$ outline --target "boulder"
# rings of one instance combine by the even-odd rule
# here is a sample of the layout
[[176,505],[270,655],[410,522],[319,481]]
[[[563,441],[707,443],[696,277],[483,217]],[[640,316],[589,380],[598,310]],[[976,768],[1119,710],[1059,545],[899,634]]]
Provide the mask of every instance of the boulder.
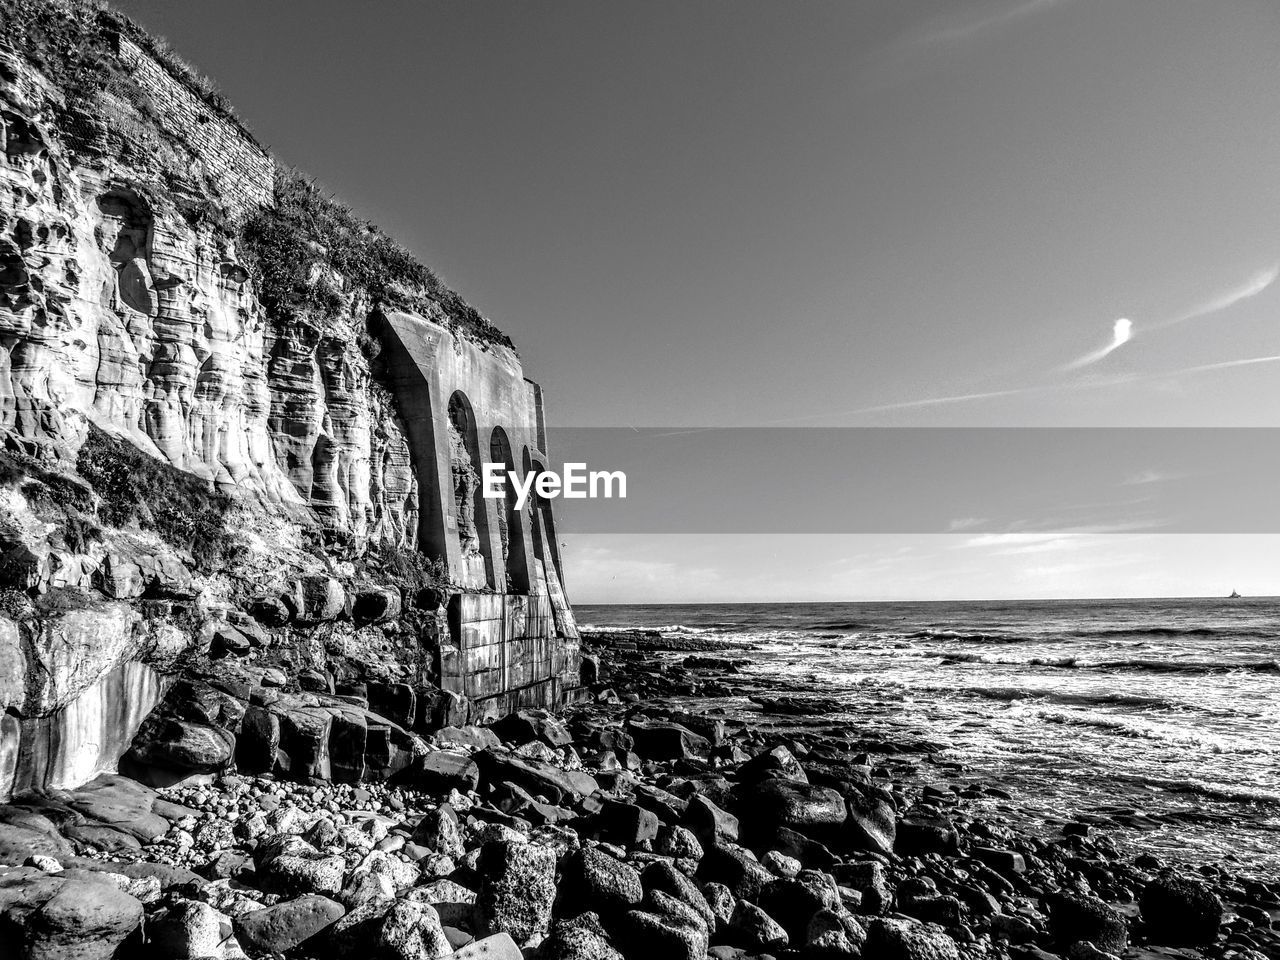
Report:
[[438,913],[428,904],[406,900],[398,900],[385,915],[382,921],[378,939],[379,955],[387,960],[433,960],[453,955],[453,949],[443,929]]
[[811,920],[815,914],[822,910],[842,911],[843,907],[840,895],[834,880],[830,875],[814,870],[802,870],[795,878],[779,878],[765,886],[758,901],[759,905],[781,924],[795,940],[803,941]]
[[402,605],[399,590],[381,587],[364,588],[356,594],[352,609],[352,618],[358,624],[362,625],[396,619],[401,613]]
[[556,858],[553,851],[536,844],[501,840],[488,843],[482,848],[477,867],[483,881],[476,902],[476,916],[480,931],[486,934],[507,933],[520,945],[544,937],[549,929],[552,907],[556,892],[555,884]]
[[1141,896],[1141,908],[1146,934],[1153,942],[1167,944],[1210,944],[1216,941],[1224,918],[1224,904],[1206,885],[1196,880],[1171,873],[1165,873],[1148,883]]
[[772,779],[763,781],[745,791],[742,809],[751,811],[747,824],[750,835],[770,841],[779,828],[788,828],[807,835],[815,833],[829,835],[847,819],[845,799],[835,789],[784,779]]
[[938,927],[910,921],[879,918],[872,921],[867,932],[866,955],[882,960],[959,960],[960,953],[955,941]]
[[139,926],[143,917],[143,905],[136,898],[106,883],[65,880],[48,900],[26,919],[23,960],[109,960],[123,943]]
[[712,745],[710,741],[680,724],[666,721],[642,721],[632,720],[626,728],[634,740],[636,753],[648,759],[659,760],[674,760],[708,756]]
[[890,798],[878,788],[847,784],[844,793],[848,815],[842,831],[843,842],[853,849],[870,851],[888,856],[894,852],[898,827],[896,813]]
[[726,938],[730,943],[752,950],[778,950],[788,946],[790,939],[787,931],[760,907],[742,899],[737,905],[727,925]]
[[646,891],[662,891],[692,908],[710,930],[714,930],[717,922],[717,916],[704,894],[692,880],[678,869],[670,861],[658,860],[647,865],[641,875],[642,883]]
[[341,904],[324,896],[307,895],[236,916],[233,924],[237,938],[244,949],[264,953],[284,953],[311,939],[342,917],[345,911]]
[[167,958],[175,960],[193,960],[197,958],[221,958],[227,955],[235,956],[239,951],[239,946],[234,937],[233,925],[230,917],[204,902],[186,900],[177,904],[147,924],[148,941],[154,949]]
[[737,843],[740,838],[740,824],[737,817],[723,809],[700,793],[690,799],[681,822],[694,832],[701,840],[704,846],[712,846],[722,843]]
[[766,780],[779,779],[794,781],[800,783],[808,783],[809,779],[802,765],[786,747],[781,745],[762,753],[741,764],[738,770],[739,781],[745,784],[756,784]]
[[566,909],[572,912],[593,911],[606,914],[630,908],[639,904],[644,894],[640,875],[635,869],[598,849],[585,846],[567,857],[562,868],[563,884],[561,890],[561,899]]
[[1117,911],[1099,899],[1075,894],[1061,894],[1051,903],[1050,916],[1050,932],[1059,943],[1068,944],[1080,940],[1088,940],[1107,953],[1121,954],[1128,944],[1128,930],[1124,919]]
[[626,944],[628,955],[634,957],[652,957],[664,960],[705,960],[708,947],[708,932],[704,925],[678,917],[639,910],[631,910],[624,914],[619,926],[619,941]]
[[457,815],[449,804],[442,804],[437,808],[426,813],[416,825],[412,836],[413,842],[427,848],[430,852],[458,859],[465,853],[461,828]]

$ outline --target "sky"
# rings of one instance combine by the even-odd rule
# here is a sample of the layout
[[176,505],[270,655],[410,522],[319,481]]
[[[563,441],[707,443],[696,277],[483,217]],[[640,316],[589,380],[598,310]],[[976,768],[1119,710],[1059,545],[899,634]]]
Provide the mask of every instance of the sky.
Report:
[[[544,385],[551,423],[569,427],[1280,427],[1280,70],[1280,5],[1263,0],[875,0],[791,3],[751,0],[617,4],[309,0],[305,5],[223,0],[218,5],[126,0],[117,4],[213,76],[260,139],[397,236],[515,339],[529,375]],[[680,535],[578,532],[562,524],[570,596],[584,601],[693,598],[757,600],[760,575],[775,574],[773,599],[1211,594],[1224,591],[1280,594],[1280,544],[1271,536],[1160,534],[1082,532],[1089,549],[1050,540],[1014,560],[955,531],[934,543],[846,533],[809,537],[814,564],[800,565],[794,540],[763,532],[706,538],[696,550]],[[870,550],[906,559],[879,572],[833,562]],[[617,572],[643,562],[662,582]],[[1010,564],[1041,579],[1011,577]]]

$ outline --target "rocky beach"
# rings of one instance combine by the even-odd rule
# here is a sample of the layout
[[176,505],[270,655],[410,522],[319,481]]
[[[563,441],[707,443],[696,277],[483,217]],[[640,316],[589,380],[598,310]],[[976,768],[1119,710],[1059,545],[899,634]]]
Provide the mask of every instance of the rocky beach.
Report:
[[21,957],[306,958],[342,957],[615,960],[790,957],[937,960],[952,958],[1266,958],[1279,952],[1280,889],[1227,869],[1122,855],[1099,824],[1069,820],[1050,838],[1017,833],[1002,812],[1018,799],[997,786],[953,785],[960,772],[928,742],[890,742],[823,719],[823,704],[802,691],[741,674],[742,649],[714,640],[673,641],[658,632],[586,636],[585,697],[562,716],[523,710],[486,726],[450,726],[434,732],[410,782],[354,783],[221,773],[154,790],[120,775],[105,775],[78,789],[21,798],[0,810],[0,921],[9,955]]

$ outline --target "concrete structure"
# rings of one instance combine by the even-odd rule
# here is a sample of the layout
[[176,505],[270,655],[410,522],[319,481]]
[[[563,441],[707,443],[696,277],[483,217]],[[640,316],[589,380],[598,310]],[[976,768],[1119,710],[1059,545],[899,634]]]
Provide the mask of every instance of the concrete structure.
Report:
[[524,475],[546,470],[545,415],[540,387],[526,379],[514,351],[457,337],[443,327],[413,314],[391,313],[381,319],[382,358],[403,419],[419,486],[419,550],[443,561],[451,581],[469,590],[452,597],[449,608],[451,646],[441,650],[441,686],[473,699],[483,715],[496,715],[515,706],[557,705],[578,682],[579,659],[576,626],[566,598],[551,502],[535,497],[519,511],[511,494],[505,501],[482,498],[479,482],[483,462],[500,463]]

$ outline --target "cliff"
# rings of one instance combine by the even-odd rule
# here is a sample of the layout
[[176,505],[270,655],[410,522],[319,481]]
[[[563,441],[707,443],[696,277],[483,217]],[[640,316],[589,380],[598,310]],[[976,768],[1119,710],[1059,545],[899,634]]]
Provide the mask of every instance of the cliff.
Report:
[[82,2],[0,0],[0,588],[0,794],[79,783],[120,763],[154,783],[238,767],[307,779],[403,775],[422,754],[417,733],[443,723],[492,718],[515,704],[555,705],[577,685],[576,629],[564,595],[550,504],[506,505],[480,498],[475,480],[482,458],[536,471],[547,461],[541,390],[526,378],[509,340],[399,245],[270,157],[207,84],[156,41],[111,10]]

